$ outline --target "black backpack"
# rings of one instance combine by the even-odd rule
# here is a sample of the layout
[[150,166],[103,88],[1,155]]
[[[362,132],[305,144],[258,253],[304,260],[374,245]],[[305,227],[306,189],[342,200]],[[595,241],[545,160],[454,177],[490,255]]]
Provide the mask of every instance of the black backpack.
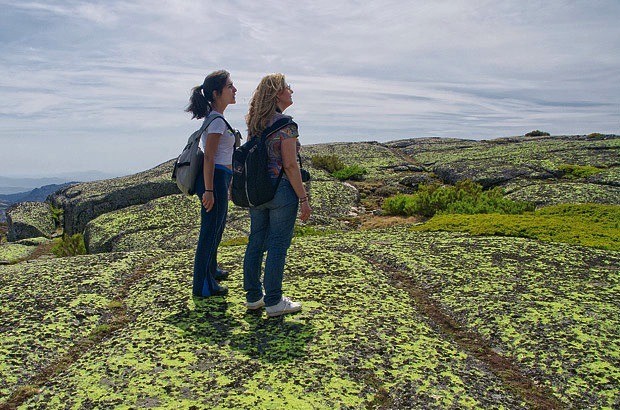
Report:
[[233,156],[233,171],[231,195],[234,204],[241,207],[250,207],[261,205],[272,200],[282,177],[284,171],[283,167],[280,172],[275,185],[273,183],[268,168],[268,154],[265,142],[269,135],[290,124],[296,124],[289,118],[282,118],[263,131],[260,137],[255,137],[250,139],[234,151]]

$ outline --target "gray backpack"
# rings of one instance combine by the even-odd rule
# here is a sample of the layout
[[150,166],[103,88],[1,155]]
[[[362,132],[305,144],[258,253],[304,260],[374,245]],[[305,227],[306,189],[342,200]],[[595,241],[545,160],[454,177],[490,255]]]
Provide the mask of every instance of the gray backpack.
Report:
[[223,116],[217,113],[211,113],[205,119],[200,129],[194,132],[189,138],[187,144],[175,162],[171,180],[175,181],[179,189],[186,195],[193,195],[195,182],[198,173],[202,171],[204,154],[199,147],[200,139],[202,134],[207,128],[211,122],[217,118],[222,118],[233,134],[238,135],[238,131],[233,129]]

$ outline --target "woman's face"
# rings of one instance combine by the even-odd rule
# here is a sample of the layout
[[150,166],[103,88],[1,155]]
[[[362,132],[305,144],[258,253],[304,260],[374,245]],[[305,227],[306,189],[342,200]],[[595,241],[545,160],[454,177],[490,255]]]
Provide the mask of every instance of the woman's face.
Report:
[[292,88],[291,88],[290,84],[286,84],[285,88],[278,93],[277,95],[278,101],[278,105],[279,107],[282,111],[293,104],[292,96],[293,92]]
[[228,104],[236,104],[236,94],[237,90],[234,86],[232,80],[228,77],[225,85],[222,91],[221,95],[217,96],[221,103]]

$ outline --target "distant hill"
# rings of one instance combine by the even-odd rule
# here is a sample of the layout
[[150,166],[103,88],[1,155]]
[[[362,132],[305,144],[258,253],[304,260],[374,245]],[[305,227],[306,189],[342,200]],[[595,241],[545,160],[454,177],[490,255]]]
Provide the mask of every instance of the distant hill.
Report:
[[106,173],[98,171],[79,171],[81,172],[61,173],[46,177],[14,177],[0,176],[0,195],[4,195],[26,193],[36,188],[57,184],[65,184],[74,181],[86,182],[112,178],[120,175],[118,174]]
[[60,189],[78,182],[67,182],[59,184],[50,184],[24,192],[9,194],[0,194],[0,222],[6,222],[5,210],[13,204],[20,202],[43,202],[50,194],[55,192]]

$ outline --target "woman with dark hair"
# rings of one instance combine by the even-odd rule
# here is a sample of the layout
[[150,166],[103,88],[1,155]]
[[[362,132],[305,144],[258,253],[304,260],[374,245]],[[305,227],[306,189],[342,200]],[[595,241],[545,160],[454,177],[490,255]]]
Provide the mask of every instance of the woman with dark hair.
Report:
[[192,113],[192,119],[204,119],[210,122],[201,137],[201,147],[204,153],[203,169],[197,176],[194,189],[201,202],[201,223],[194,263],[193,280],[193,295],[199,297],[227,295],[228,289],[217,282],[217,249],[221,240],[226,221],[228,206],[228,191],[232,175],[232,158],[236,137],[224,119],[224,112],[229,104],[235,104],[235,94],[237,90],[234,86],[227,71],[219,70],[208,75],[202,84],[193,88],[189,104],[185,111]]
[[[251,225],[249,240],[244,257],[244,289],[246,293],[246,305],[249,310],[257,310],[264,306],[269,317],[279,316],[300,311],[302,305],[282,295],[282,285],[284,268],[287,251],[291,243],[298,208],[301,208],[300,219],[305,222],[310,216],[311,212],[297,157],[300,148],[298,129],[296,123],[291,123],[267,136],[266,142],[269,158],[269,169],[274,185],[283,168],[283,174],[273,199],[265,204],[250,208]],[[249,104],[249,111],[246,117],[248,129],[248,138],[259,138],[262,132],[281,118],[288,117],[282,112],[292,104],[293,89],[286,83],[284,75],[279,73],[265,76],[258,85]],[[265,250],[267,254],[264,271],[264,283],[261,285],[261,266]]]

